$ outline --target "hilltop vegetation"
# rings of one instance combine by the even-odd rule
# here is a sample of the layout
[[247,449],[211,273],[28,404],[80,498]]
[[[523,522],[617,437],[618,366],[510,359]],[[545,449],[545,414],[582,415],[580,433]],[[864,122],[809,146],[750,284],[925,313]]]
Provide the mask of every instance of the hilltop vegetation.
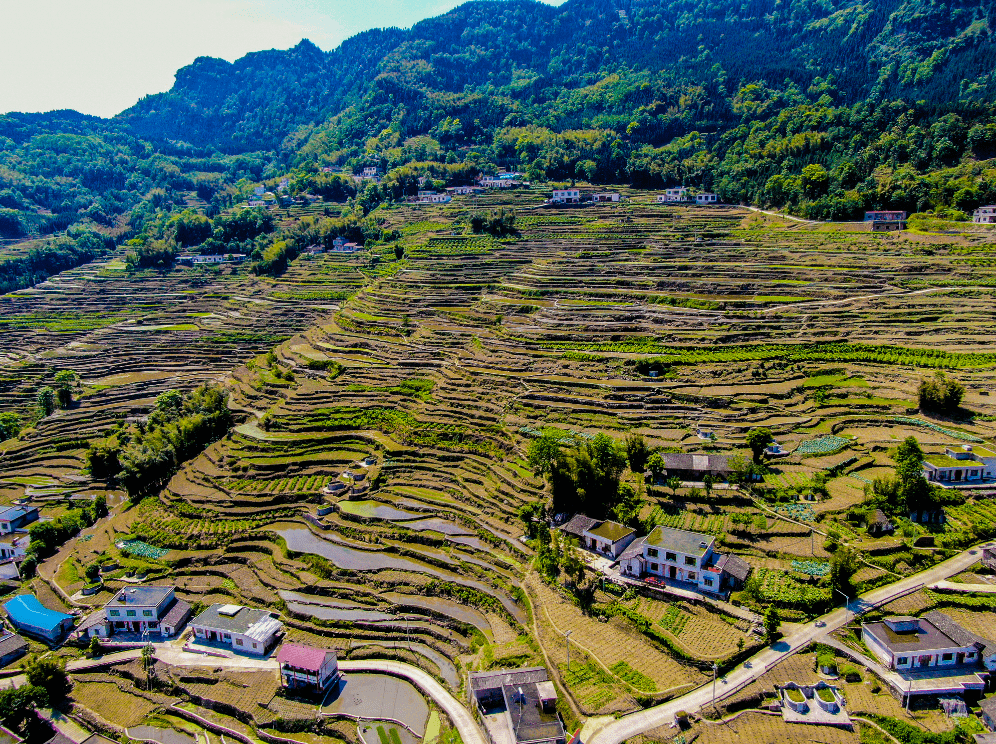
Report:
[[398,174],[390,199],[409,193],[418,174],[460,184],[498,165],[519,168],[535,181],[575,179],[650,188],[679,184],[714,190],[726,201],[785,207],[815,219],[854,219],[866,207],[894,207],[913,212],[950,208],[949,217],[996,199],[996,122],[992,7],[960,1],[941,5],[919,0],[744,2],[633,0],[570,1],[559,7],[519,0],[470,3],[406,30],[390,29],[361,33],[327,54],[305,40],[291,50],[253,53],[233,63],[203,57],[178,72],[172,91],[147,97],[111,121],[67,112],[0,116],[0,237],[12,240],[54,233],[82,220],[99,229],[140,231],[158,213],[185,208],[191,193],[216,212],[244,197],[249,181],[296,169],[300,182],[330,201],[362,200],[352,183],[317,173],[319,164],[352,171],[367,163]]

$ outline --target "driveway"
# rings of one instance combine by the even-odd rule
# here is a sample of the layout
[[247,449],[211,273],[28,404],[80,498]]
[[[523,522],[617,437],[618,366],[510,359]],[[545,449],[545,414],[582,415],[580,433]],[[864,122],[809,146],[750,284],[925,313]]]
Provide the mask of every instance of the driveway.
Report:
[[[820,625],[810,622],[771,646],[761,651],[749,660],[751,667],[739,666],[716,683],[716,701],[720,700],[734,693],[763,675],[766,671],[815,640],[820,640],[855,617],[891,600],[943,580],[964,570],[980,559],[983,547],[990,547],[992,542],[965,551],[927,570],[870,592],[849,603],[847,608],[839,608],[819,618]],[[624,716],[609,723],[596,731],[586,744],[618,744],[636,735],[660,726],[670,726],[679,710],[693,713],[713,701],[713,686],[710,682],[683,696],[660,705]]]

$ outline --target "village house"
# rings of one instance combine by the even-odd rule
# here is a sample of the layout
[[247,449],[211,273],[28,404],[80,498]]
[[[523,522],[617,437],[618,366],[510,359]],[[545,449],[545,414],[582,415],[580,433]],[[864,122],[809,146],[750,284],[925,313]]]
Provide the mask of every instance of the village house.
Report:
[[522,184],[521,178],[522,174],[517,172],[500,172],[496,175],[481,175],[478,180],[481,187],[488,189],[508,189]]
[[361,176],[364,178],[377,178],[380,174],[380,169],[375,164],[370,166],[366,166],[362,169]]
[[900,616],[886,617],[882,621],[862,624],[862,639],[870,651],[891,670],[902,671],[916,670],[920,672],[933,669],[961,666],[981,667],[989,671],[996,670],[996,644],[965,629],[946,614],[935,610],[920,617]]
[[99,611],[85,621],[82,628],[87,636],[107,637],[116,633],[147,633],[170,637],[176,634],[190,616],[193,608],[188,603],[176,597],[174,586],[135,586],[122,589]]
[[235,650],[255,655],[264,655],[275,642],[283,627],[281,622],[268,610],[250,608],[232,604],[214,604],[206,609],[190,622],[196,641],[214,642],[230,646]]
[[3,607],[12,625],[24,634],[52,643],[56,642],[73,627],[73,616],[52,610],[42,605],[34,594],[23,594],[16,596],[4,603]]
[[973,212],[973,222],[977,224],[996,224],[996,205],[988,205],[980,207]]
[[869,223],[873,232],[881,232],[898,231],[906,228],[906,213],[902,211],[882,210],[876,211],[868,211],[865,213],[864,222]]
[[39,516],[39,511],[37,507],[31,506],[11,506],[0,511],[0,534],[8,534],[17,531],[29,524],[38,520]]
[[0,535],[0,563],[5,563],[9,561],[20,561],[26,556],[26,552],[30,541],[30,535],[24,531],[17,532]]
[[716,194],[709,192],[703,192],[695,195],[695,201],[697,205],[712,205],[717,203],[718,199]]
[[874,536],[880,536],[890,534],[895,530],[895,526],[881,509],[876,509],[868,516],[867,523],[867,530],[869,535]]
[[415,198],[412,203],[420,204],[443,203],[449,203],[453,198],[448,194],[441,194],[434,191],[420,190]]
[[18,635],[4,629],[0,631],[0,667],[5,667],[22,657],[27,653],[29,646],[27,642]]
[[489,740],[514,744],[565,744],[567,737],[561,720],[556,710],[557,694],[546,669],[539,667],[471,673],[469,677],[469,689],[472,701],[482,712]]
[[996,479],[996,452],[977,445],[964,445],[959,449],[948,447],[943,455],[925,455],[923,463],[924,476],[928,481],[945,487],[975,483]]
[[580,189],[572,188],[566,189],[553,189],[550,202],[558,204],[578,204],[581,200],[581,194]]
[[337,662],[337,656],[335,650],[323,649],[297,643],[284,643],[280,648],[276,659],[280,669],[281,683],[286,689],[322,692],[327,690],[341,678]]
[[619,202],[621,198],[620,194],[616,192],[606,192],[602,193],[597,193],[592,195],[592,201],[599,203],[615,202]]
[[750,565],[735,555],[719,555],[714,552],[715,538],[710,535],[666,527],[658,525],[648,536],[630,546],[620,557],[620,571],[623,576],[641,578],[648,575],[677,582],[693,584],[701,591],[720,595],[726,588],[741,586],[749,574]]
[[338,253],[354,253],[360,250],[363,247],[354,242],[348,241],[342,236],[334,238],[331,251]]
[[[991,696],[979,702],[980,714],[980,718],[990,732],[996,732],[996,696]],[[975,735],[976,742],[981,742],[980,737],[985,736],[980,734]]]
[[558,528],[561,533],[577,539],[580,547],[610,558],[616,559],[637,536],[635,530],[610,520],[597,520],[582,514],[577,514]]
[[663,453],[665,469],[664,473],[665,477],[676,476],[683,481],[701,482],[703,478],[707,474],[716,479],[725,480],[729,474],[729,457],[724,455],[710,454],[670,453]]
[[996,570],[996,548],[992,547],[984,547],[981,562],[984,567],[992,570]]
[[689,189],[682,187],[675,188],[666,189],[663,194],[657,194],[657,203],[675,203],[689,201]]
[[452,195],[473,195],[482,193],[483,189],[475,186],[465,186],[446,187],[446,191]]
[[280,181],[277,190],[280,192],[286,192],[289,188],[290,183],[288,177],[283,177]]

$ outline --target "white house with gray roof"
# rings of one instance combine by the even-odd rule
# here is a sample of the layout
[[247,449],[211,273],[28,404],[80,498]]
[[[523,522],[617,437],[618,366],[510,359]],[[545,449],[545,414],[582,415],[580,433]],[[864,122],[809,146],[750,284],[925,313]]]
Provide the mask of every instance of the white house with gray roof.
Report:
[[635,530],[619,523],[609,520],[597,520],[582,514],[577,514],[558,528],[562,533],[577,538],[580,547],[591,551],[614,560],[619,558],[620,554],[638,537]]
[[228,645],[236,651],[256,655],[264,655],[273,645],[284,627],[271,611],[230,604],[214,604],[206,609],[190,622],[195,640]]
[[731,555],[721,555],[714,552],[715,539],[712,535],[665,527],[658,525],[650,535],[631,545],[620,555],[620,572],[624,577],[641,578],[648,577],[695,585],[701,591],[716,594],[721,594],[726,586],[743,584],[751,567],[741,558]]
[[168,636],[175,635],[192,613],[189,603],[175,597],[175,588],[171,586],[136,586],[122,588],[103,607],[103,618],[91,616],[86,623],[86,635],[104,637],[117,633],[147,633]]

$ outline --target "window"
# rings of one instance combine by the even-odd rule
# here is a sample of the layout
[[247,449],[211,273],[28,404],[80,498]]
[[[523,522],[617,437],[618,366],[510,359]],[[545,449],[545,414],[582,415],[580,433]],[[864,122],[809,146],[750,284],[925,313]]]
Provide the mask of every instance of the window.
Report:
[[659,553],[658,549],[654,548],[649,548],[648,551],[648,557],[650,557],[654,558],[658,557]]
[[696,573],[694,572],[688,572],[687,576],[689,581],[695,581],[696,579]]
[[118,610],[109,610],[109,612],[110,616],[119,617],[120,615],[120,611]]
[[945,653],[941,656],[942,661],[951,661],[953,658],[953,654],[951,653]]
[[896,662],[897,666],[906,665],[908,662],[908,658],[906,657],[897,657]]
[[665,557],[666,560],[671,562],[675,562],[677,561],[677,557],[675,553],[671,552],[666,552]]
[[238,638],[235,640],[236,645],[241,646],[243,645],[243,643],[242,639]]
[[229,633],[225,633],[223,636],[223,640],[228,641],[232,640],[231,639],[231,635]]
[[710,578],[706,578],[704,581],[705,585],[711,587],[713,586],[713,580]]
[[696,560],[694,557],[690,556],[686,556],[685,555],[684,560],[685,565],[693,566],[696,564]]
[[252,645],[253,649],[256,649],[257,647],[257,643],[253,642]]
[[136,617],[137,615],[137,611],[135,610],[127,610],[125,614],[129,617]]
[[650,563],[650,570],[655,572],[658,571],[658,564],[656,563]]
[[153,611],[151,610],[143,610],[143,616],[146,617],[153,617]]

